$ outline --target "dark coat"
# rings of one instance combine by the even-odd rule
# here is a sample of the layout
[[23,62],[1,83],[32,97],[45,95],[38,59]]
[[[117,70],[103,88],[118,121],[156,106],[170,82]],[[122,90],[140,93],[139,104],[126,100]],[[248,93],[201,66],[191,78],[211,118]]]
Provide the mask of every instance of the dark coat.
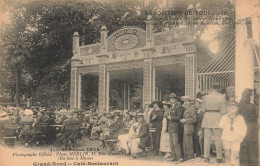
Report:
[[140,144],[141,148],[144,148],[148,145],[150,137],[149,132],[149,126],[145,121],[141,123],[140,126],[139,134],[135,137],[138,138],[140,138]]
[[[162,123],[163,118],[164,114],[164,110],[163,109],[159,109],[155,110],[155,109],[151,112],[150,117],[150,122],[152,123],[152,127],[155,128],[156,128],[153,138],[153,146],[154,150],[159,150],[161,137]],[[154,115],[155,116],[157,117],[154,119],[152,119]]]
[[196,131],[200,131],[201,129],[201,125],[204,113],[200,110],[199,114],[197,111],[197,120],[195,125],[196,125],[195,129]]
[[257,120],[259,116],[258,113],[258,109],[255,105],[250,103],[250,101],[242,100],[241,100],[239,104],[239,108],[238,113],[242,115],[244,117],[247,127],[247,132],[246,136],[242,142],[241,144],[240,155],[240,161],[241,165],[250,165],[254,166],[258,165],[258,130],[259,132]]
[[197,113],[196,113],[194,108],[191,104],[190,106],[186,108],[183,115],[183,119],[186,119],[186,122],[184,124],[184,134],[193,134],[194,130],[194,127],[197,120]]
[[180,132],[180,119],[182,119],[183,115],[183,111],[181,105],[179,103],[175,103],[175,105],[174,106],[170,108],[170,113],[171,119],[168,119],[167,124],[168,122],[167,127],[167,131],[170,133],[176,133]]
[[80,125],[80,124],[79,120],[73,117],[70,117],[64,121],[62,127],[61,126],[61,131],[63,134],[63,138],[66,139],[71,140],[75,140],[77,139],[79,134],[79,130],[77,129],[70,130],[66,130],[66,126],[79,125]]
[[[160,110],[153,110],[150,115],[150,122],[152,123],[152,127],[156,128],[160,127],[161,129],[163,117],[164,115],[164,110],[162,109],[158,109]],[[154,119],[152,119],[154,115],[155,116],[157,117]]]
[[16,129],[5,129],[5,125],[10,124],[8,125],[13,125],[13,123],[11,119],[9,117],[8,119],[2,120],[0,120],[0,140],[3,139],[4,136],[9,137],[16,136]]
[[27,132],[31,132],[32,126],[33,122],[34,124],[34,119],[32,117],[28,116],[25,116],[21,118],[21,122],[20,123],[22,130],[22,131]]
[[110,126],[109,131],[110,129],[110,134],[112,138],[117,139],[119,135],[125,134],[124,133],[124,124],[122,119],[120,117],[114,124]]

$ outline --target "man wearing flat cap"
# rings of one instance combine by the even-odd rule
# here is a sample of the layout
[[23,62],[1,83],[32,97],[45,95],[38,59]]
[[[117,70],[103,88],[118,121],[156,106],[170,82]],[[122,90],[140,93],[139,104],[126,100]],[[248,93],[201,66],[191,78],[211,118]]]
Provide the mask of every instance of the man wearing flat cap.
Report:
[[204,128],[204,152],[205,162],[209,162],[210,146],[210,142],[212,134],[214,133],[216,150],[217,156],[217,163],[221,163],[222,161],[222,143],[221,139],[222,131],[219,127],[219,122],[222,116],[223,115],[227,113],[225,103],[226,103],[225,96],[221,94],[218,92],[219,86],[219,84],[215,83],[212,86],[211,92],[203,97],[202,110],[203,113],[204,111],[204,114],[202,122],[201,127]]
[[181,147],[179,141],[179,133],[181,132],[180,119],[182,119],[183,115],[183,111],[181,106],[178,101],[178,97],[173,93],[172,92],[169,96],[169,100],[171,105],[170,108],[170,112],[168,116],[167,115],[168,123],[167,127],[168,131],[170,140],[171,151],[172,155],[172,160],[174,161],[178,160],[178,163],[182,162],[183,160]]

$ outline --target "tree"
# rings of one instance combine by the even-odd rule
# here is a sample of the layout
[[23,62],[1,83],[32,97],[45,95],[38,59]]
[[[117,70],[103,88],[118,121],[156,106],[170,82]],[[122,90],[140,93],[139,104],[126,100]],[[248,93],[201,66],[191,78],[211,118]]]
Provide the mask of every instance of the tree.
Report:
[[[124,26],[137,26],[145,29],[144,19],[148,16],[145,14],[149,7],[153,11],[162,10],[152,3],[147,7],[143,7],[143,0],[130,0],[126,1],[118,0],[113,0],[105,2],[95,1],[75,1],[71,0],[55,1],[47,0],[42,2],[34,1],[23,2],[11,4],[9,9],[11,14],[9,25],[1,28],[1,42],[4,52],[1,56],[5,63],[5,70],[8,70],[9,75],[7,80],[1,82],[1,86],[10,89],[10,93],[16,93],[16,102],[18,105],[21,94],[36,101],[45,99],[44,103],[53,104],[61,102],[66,103],[69,98],[70,86],[70,60],[72,56],[72,36],[75,31],[79,32],[82,44],[89,44],[99,42],[99,31],[102,25],[107,25],[110,34]],[[175,16],[171,15],[166,17],[161,15],[153,15],[156,22],[154,28],[157,32],[166,29],[179,28],[176,26],[172,26],[171,22]],[[175,1],[171,5],[163,10],[186,10],[189,2],[183,1]],[[201,6],[203,10],[212,10],[212,5],[208,5],[206,0],[201,1],[195,0],[191,2],[196,6],[196,2],[201,2]],[[221,2],[214,0],[216,4],[214,8],[220,9],[224,6],[232,10],[232,6],[225,4],[226,0],[221,0]],[[196,27],[197,37],[198,40],[205,27]],[[223,26],[223,36],[231,32],[224,29],[232,29],[227,26]],[[89,92],[88,96],[95,96],[95,92]],[[10,87],[16,85],[16,90]]]

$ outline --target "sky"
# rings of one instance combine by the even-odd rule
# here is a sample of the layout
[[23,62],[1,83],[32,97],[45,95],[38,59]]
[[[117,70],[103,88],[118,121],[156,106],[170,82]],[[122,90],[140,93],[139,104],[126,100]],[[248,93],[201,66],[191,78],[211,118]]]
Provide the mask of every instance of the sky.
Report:
[[212,53],[216,54],[219,50],[219,44],[220,44],[218,40],[215,39],[217,38],[215,38],[218,33],[221,29],[222,28],[218,25],[208,25],[204,31],[200,38],[204,43],[204,44],[208,45],[209,48]]

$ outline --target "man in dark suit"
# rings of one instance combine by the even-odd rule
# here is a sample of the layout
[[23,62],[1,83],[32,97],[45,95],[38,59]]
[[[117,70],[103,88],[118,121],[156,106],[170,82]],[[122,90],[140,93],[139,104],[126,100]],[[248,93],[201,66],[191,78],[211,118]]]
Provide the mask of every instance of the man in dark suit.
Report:
[[195,111],[194,105],[191,102],[191,97],[187,96],[183,96],[182,99],[184,103],[183,105],[185,109],[183,116],[183,117],[180,121],[182,124],[184,128],[183,137],[183,148],[184,160],[188,160],[194,158],[194,153],[193,140],[194,126],[197,120],[197,114]]
[[65,119],[61,128],[61,132],[63,136],[62,137],[65,144],[68,142],[72,142],[70,143],[74,144],[78,138],[79,133],[79,129],[72,129],[66,130],[66,126],[69,126],[80,125],[80,124],[79,120],[73,117],[74,113],[75,112],[69,112],[68,114],[68,118],[66,120]]
[[110,137],[113,139],[117,139],[119,135],[125,134],[124,133],[124,123],[122,118],[120,114],[116,113],[115,114],[114,121],[112,123],[109,128]]
[[179,141],[180,125],[180,119],[182,119],[183,115],[183,111],[180,104],[177,101],[177,96],[173,93],[171,93],[169,97],[170,99],[171,106],[169,115],[167,116],[168,122],[167,127],[169,135],[170,141],[171,150],[172,154],[172,161],[176,161],[176,159],[178,163],[182,162],[183,160],[181,147]]

